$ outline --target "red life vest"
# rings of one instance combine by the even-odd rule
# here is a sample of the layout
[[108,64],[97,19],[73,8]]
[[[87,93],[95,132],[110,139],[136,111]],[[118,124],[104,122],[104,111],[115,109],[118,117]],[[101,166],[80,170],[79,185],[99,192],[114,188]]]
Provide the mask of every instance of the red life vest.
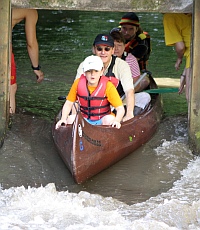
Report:
[[102,118],[104,116],[111,113],[110,104],[108,101],[106,96],[105,95],[107,82],[110,80],[107,77],[103,76],[101,77],[98,85],[91,95],[90,95],[89,91],[87,87],[87,81],[86,77],[82,74],[79,81],[77,89],[77,97],[79,102],[80,108],[80,110],[85,118],[93,120],[98,120]]

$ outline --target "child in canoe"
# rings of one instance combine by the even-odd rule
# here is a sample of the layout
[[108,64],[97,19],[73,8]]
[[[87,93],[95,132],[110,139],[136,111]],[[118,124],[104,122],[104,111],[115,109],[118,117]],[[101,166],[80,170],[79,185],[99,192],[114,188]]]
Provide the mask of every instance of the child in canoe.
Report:
[[[84,60],[83,64],[83,68],[84,74],[81,75],[81,77],[75,80],[66,99],[67,99],[63,106],[61,119],[56,123],[56,130],[63,124],[72,124],[74,120],[76,115],[69,115],[73,105],[77,100],[80,106],[80,110],[83,116],[90,124],[95,125],[110,125],[119,129],[122,125],[120,123],[123,117],[125,112],[122,101],[115,87],[109,80],[109,78],[103,76],[103,63],[100,57],[91,55]],[[111,112],[110,105],[116,109],[116,116]]]

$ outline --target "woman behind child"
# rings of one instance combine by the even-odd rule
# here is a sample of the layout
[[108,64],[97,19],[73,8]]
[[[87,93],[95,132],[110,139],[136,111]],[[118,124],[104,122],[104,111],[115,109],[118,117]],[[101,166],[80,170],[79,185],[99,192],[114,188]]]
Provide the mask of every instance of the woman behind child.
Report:
[[[115,30],[111,32],[111,36],[113,37],[114,41],[114,45],[115,49],[114,54],[115,55],[120,58],[124,60],[129,64],[131,71],[133,79],[134,84],[137,82],[140,77],[140,70],[137,58],[133,55],[131,53],[127,53],[125,50],[125,43],[126,41],[123,35],[120,31],[115,31]],[[140,92],[147,88],[150,82],[149,78],[146,76],[145,78],[141,80],[141,81],[135,88],[135,92]]]

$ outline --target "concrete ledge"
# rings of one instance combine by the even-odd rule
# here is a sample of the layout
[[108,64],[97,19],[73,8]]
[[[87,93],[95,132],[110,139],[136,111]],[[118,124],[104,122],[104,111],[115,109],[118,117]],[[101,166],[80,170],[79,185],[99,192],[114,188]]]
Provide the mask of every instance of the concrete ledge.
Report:
[[104,11],[127,12],[133,11],[138,12],[179,12],[190,13],[192,12],[193,0],[149,0],[117,0],[119,1],[113,0],[99,0],[101,1],[93,0],[11,0],[12,7],[19,8],[25,8],[48,9],[71,10]]
[[173,87],[178,88],[180,85],[180,79],[164,78],[154,78],[154,79],[159,87]]

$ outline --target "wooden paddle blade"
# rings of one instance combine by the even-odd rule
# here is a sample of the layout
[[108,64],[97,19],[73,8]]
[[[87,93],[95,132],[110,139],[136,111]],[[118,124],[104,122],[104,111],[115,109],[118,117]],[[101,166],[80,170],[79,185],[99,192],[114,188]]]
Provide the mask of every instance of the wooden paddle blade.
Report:
[[178,92],[179,89],[177,88],[157,88],[159,89],[154,89],[146,90],[143,92],[152,93],[159,93],[157,94],[166,93],[173,93]]

